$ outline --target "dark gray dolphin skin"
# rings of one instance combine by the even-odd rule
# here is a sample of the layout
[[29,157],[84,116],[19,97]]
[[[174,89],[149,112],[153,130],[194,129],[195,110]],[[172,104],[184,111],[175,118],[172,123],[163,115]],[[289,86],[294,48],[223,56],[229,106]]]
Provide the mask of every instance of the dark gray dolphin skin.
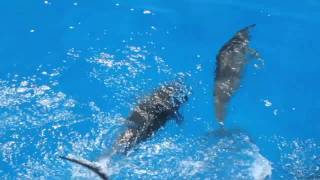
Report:
[[235,34],[220,50],[217,56],[215,77],[215,89],[214,93],[215,99],[215,107],[216,117],[219,123],[223,124],[225,119],[226,113],[226,108],[232,96],[239,87],[240,85],[240,80],[246,64],[247,64],[248,55],[252,55],[253,49],[249,49],[250,31],[256,25],[254,24],[242,29]]
[[[177,118],[177,120],[182,119],[178,111],[182,104],[188,100],[189,90],[181,81],[177,80],[170,83],[166,83],[162,85],[152,93],[140,101],[127,119],[128,121],[128,127],[119,137],[113,147],[111,155],[116,153],[125,154],[128,150],[132,149],[135,145],[145,140],[150,137],[160,129],[171,118]],[[61,159],[67,160],[80,165],[89,169],[96,173],[100,178],[104,180],[108,179],[106,174],[101,170],[103,169],[89,161],[85,160],[80,160],[73,158],[60,156]]]
[[181,116],[178,111],[181,105],[187,101],[189,92],[185,85],[183,85],[181,81],[176,81],[162,85],[150,95],[141,100],[138,104],[134,109],[129,117],[128,116],[129,125],[126,131],[122,133],[118,139],[113,147],[115,152],[120,152],[125,153],[138,143],[145,140],[151,136],[166,123],[167,120],[171,118],[176,118],[176,120],[181,120]]

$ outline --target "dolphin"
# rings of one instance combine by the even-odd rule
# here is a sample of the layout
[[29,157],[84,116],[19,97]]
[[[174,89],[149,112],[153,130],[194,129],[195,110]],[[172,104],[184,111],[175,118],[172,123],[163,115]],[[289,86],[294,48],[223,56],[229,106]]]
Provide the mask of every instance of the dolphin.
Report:
[[[175,117],[178,122],[183,118],[178,111],[182,104],[183,104],[188,100],[189,90],[181,81],[177,80],[169,83],[165,83],[155,90],[148,96],[142,99],[135,107],[127,119],[128,121],[128,126],[126,130],[120,135],[113,146],[112,151],[110,155],[119,153],[121,154],[125,154],[136,145],[150,137],[160,129],[170,119]],[[60,158],[80,165],[89,169],[99,176],[102,180],[107,180],[108,178],[107,174],[103,172],[101,167],[94,163],[87,160],[82,159],[82,160],[70,157],[59,156]]]
[[176,81],[162,85],[150,95],[141,100],[138,104],[134,109],[128,119],[129,124],[127,130],[123,132],[117,140],[114,146],[114,151],[119,152],[125,153],[138,143],[145,140],[154,134],[159,129],[164,126],[167,120],[171,118],[175,118],[179,122],[182,118],[182,117],[178,110],[179,110],[180,106],[188,100],[188,95],[189,93],[188,88],[179,81]]
[[215,107],[216,117],[219,123],[223,125],[225,119],[227,106],[232,96],[239,87],[240,85],[240,80],[248,60],[249,55],[253,55],[258,56],[258,53],[253,49],[249,48],[250,34],[250,30],[255,27],[255,24],[243,28],[239,31],[220,49],[216,58],[215,84],[214,92],[215,100]]

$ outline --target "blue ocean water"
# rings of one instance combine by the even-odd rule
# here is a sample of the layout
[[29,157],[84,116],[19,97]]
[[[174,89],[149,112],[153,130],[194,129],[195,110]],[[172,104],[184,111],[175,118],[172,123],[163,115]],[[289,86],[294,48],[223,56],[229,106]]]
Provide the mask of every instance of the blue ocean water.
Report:
[[[145,1],[101,1],[26,1],[13,0],[0,2],[0,96],[0,179],[86,179],[99,178],[86,169],[59,159],[58,155],[71,155],[99,162],[112,179],[314,179],[320,178],[320,124],[318,120],[320,110],[319,61],[320,2],[316,0],[296,1],[272,1],[259,2],[252,0],[196,0],[174,1],[161,0]],[[101,158],[104,153],[109,150],[117,137],[126,126],[126,118],[136,103],[160,84],[174,79],[181,74],[185,76],[186,84],[192,88],[189,100],[181,109],[184,119],[182,124],[170,121],[151,138],[140,144],[127,155],[114,158]],[[251,47],[258,51],[264,62],[263,66],[255,66],[258,62],[253,60],[247,66],[239,89],[229,105],[225,127],[226,133],[220,134],[213,109],[213,87],[216,56],[220,48],[240,29],[251,24],[257,24],[252,32]]]

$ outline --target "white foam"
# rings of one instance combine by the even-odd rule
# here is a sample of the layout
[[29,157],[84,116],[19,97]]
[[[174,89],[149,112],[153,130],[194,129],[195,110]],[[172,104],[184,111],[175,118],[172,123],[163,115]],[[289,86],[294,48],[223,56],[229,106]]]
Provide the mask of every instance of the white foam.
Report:
[[264,102],[266,107],[268,107],[272,106],[272,102],[270,100],[266,99],[262,102]]
[[27,81],[23,81],[19,84],[22,86],[26,86],[30,83]]
[[198,71],[202,71],[202,65],[201,64],[197,64],[196,67],[196,68]]
[[38,102],[43,106],[50,107],[50,105],[53,103],[48,99],[43,99]]
[[274,116],[277,116],[278,114],[278,109],[274,109],[273,112]]
[[181,167],[182,171],[181,173],[186,176],[193,176],[200,172],[205,166],[204,161],[187,160],[182,160],[180,164],[180,169]]
[[49,90],[50,90],[50,87],[46,85],[43,85],[39,87],[44,91]]
[[271,177],[272,173],[272,167],[270,162],[264,157],[260,154],[256,154],[256,156],[254,162],[253,161],[252,165],[250,169],[250,172],[252,176],[255,180],[263,180],[268,177]]
[[145,10],[144,9],[143,14],[150,14],[153,13],[149,10]]
[[29,89],[24,87],[19,87],[18,89],[17,87],[17,92],[20,93],[21,93],[25,92]]

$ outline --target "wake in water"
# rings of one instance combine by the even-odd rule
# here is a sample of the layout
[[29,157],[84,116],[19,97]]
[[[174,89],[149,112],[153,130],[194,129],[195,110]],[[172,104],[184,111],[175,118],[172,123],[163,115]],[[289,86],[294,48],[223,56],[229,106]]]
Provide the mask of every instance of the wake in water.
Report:
[[[1,120],[1,142],[1,168],[0,173],[6,180],[14,176],[9,172],[14,171],[16,178],[33,179],[39,177],[52,177],[63,178],[67,176],[89,178],[97,178],[97,176],[79,166],[70,164],[57,159],[58,155],[71,153],[78,157],[83,157],[87,159],[93,159],[103,153],[104,150],[108,149],[125,124],[121,115],[106,113],[94,102],[83,104],[57,89],[58,77],[63,74],[63,70],[51,72],[41,71],[33,76],[24,77],[16,76],[10,80],[1,80]],[[148,141],[144,142],[128,153],[128,156],[116,157],[109,159],[102,159],[98,162],[108,173],[112,179],[133,178],[183,178],[187,176],[192,177],[236,177],[249,178],[267,176],[259,171],[259,167],[263,169],[270,169],[269,162],[259,153],[259,149],[247,139],[246,135],[239,133],[222,136],[206,136],[202,138],[187,138],[179,131],[180,127],[170,123],[165,126],[178,134],[170,137],[164,129],[160,129],[159,133]],[[225,163],[226,158],[230,163]]]
[[[126,179],[134,177],[141,179],[157,179],[162,178],[166,179],[179,178],[203,178],[210,177],[214,179],[264,179],[271,176],[271,162],[261,155],[258,147],[251,142],[248,136],[241,132],[237,131],[228,131],[228,134],[221,135],[211,134],[198,138],[186,138],[181,134],[171,138],[166,138],[166,133],[160,134],[160,137],[155,137],[149,141],[143,143],[131,152],[126,157],[114,158],[108,158],[100,160],[100,165],[106,167],[112,179]],[[76,177],[95,177],[89,171],[81,173],[77,170]]]
[[[291,141],[284,138],[276,138],[271,142],[279,148],[280,158],[272,161],[267,159],[246,133],[239,131],[229,130],[215,131],[204,136],[194,136],[187,129],[199,129],[205,133],[209,128],[201,129],[200,124],[207,123],[202,116],[197,114],[199,121],[192,121],[190,110],[205,111],[204,102],[209,99],[201,101],[201,106],[186,107],[188,122],[180,126],[173,123],[168,122],[165,128],[160,128],[157,135],[129,150],[127,156],[116,156],[98,159],[105,151],[109,150],[115,140],[127,124],[123,116],[135,107],[137,99],[148,92],[160,82],[173,79],[176,73],[161,54],[166,47],[156,44],[151,37],[146,44],[125,43],[120,49],[112,50],[112,48],[100,50],[92,48],[87,49],[90,55],[86,56],[79,50],[72,48],[66,53],[68,57],[63,68],[45,70],[40,68],[30,76],[12,75],[0,80],[0,176],[4,179],[26,179],[49,178],[63,179],[70,177],[77,179],[93,179],[98,178],[95,174],[80,166],[57,159],[60,155],[73,154],[77,157],[98,160],[95,165],[99,165],[113,179],[183,179],[187,178],[196,179],[204,179],[209,177],[213,179],[265,179],[269,177],[299,179],[319,176],[319,143],[312,140],[297,140]],[[77,74],[87,74],[86,80],[102,84],[105,88],[101,96],[87,100],[81,100],[70,91],[59,86],[67,71],[75,66]],[[206,69],[197,61],[196,71],[189,71],[191,77],[197,80],[196,93],[205,94],[213,90],[197,76]],[[231,51],[236,53],[235,57],[244,60],[244,54]],[[89,71],[82,71],[77,65],[82,63]],[[132,32],[129,39],[138,39],[136,33]],[[150,35],[157,32],[153,26],[152,33],[140,34],[140,36]],[[244,39],[243,44],[247,53],[248,40]],[[236,79],[231,92],[238,87],[238,79]],[[90,96],[93,89],[90,85],[86,90]],[[161,49],[160,55],[154,52],[156,48]],[[159,33],[168,34],[171,32],[166,30]],[[200,62],[200,55],[196,55],[196,60]],[[101,103],[98,99],[103,99],[105,104]],[[209,74],[205,72],[204,78]],[[80,92],[81,88],[75,90]]]
[[[57,160],[58,155],[71,153],[78,157],[83,157],[87,159],[93,159],[110,147],[125,124],[121,114],[112,114],[105,112],[93,100],[87,104],[79,102],[64,92],[58,90],[57,84],[59,84],[58,77],[63,74],[63,70],[53,70],[52,72],[41,70],[36,75],[28,76],[21,76],[17,75],[0,81],[0,113],[1,117],[0,132],[0,161],[1,167],[0,174],[4,179],[17,178],[33,179],[40,177],[52,177],[63,178],[70,176],[77,178],[98,178],[88,170],[76,165],[71,165],[66,162]],[[271,144],[278,148],[281,156],[279,160],[272,161],[268,160],[260,153],[260,149],[252,142],[246,133],[229,130],[220,132],[216,131],[200,138],[185,137],[186,132],[180,131],[182,127],[168,123],[165,129],[161,129],[156,136],[138,146],[125,157],[114,157],[110,159],[102,159],[97,163],[105,168],[112,179],[135,178],[149,179],[154,178],[198,178],[213,177],[213,179],[262,179],[271,175],[277,179],[316,177],[319,171],[319,143],[313,140],[288,140],[282,137],[268,138]],[[177,134],[172,136],[166,129],[170,129]]]

